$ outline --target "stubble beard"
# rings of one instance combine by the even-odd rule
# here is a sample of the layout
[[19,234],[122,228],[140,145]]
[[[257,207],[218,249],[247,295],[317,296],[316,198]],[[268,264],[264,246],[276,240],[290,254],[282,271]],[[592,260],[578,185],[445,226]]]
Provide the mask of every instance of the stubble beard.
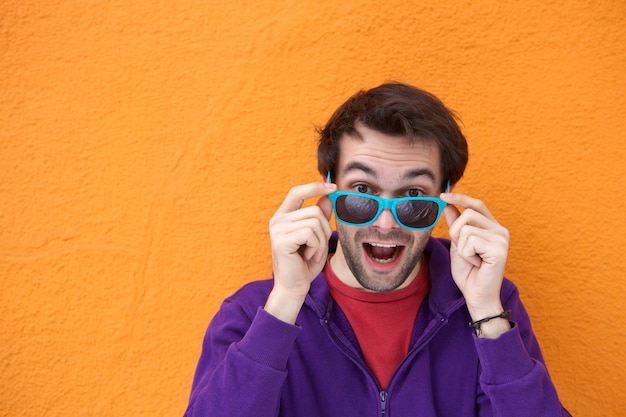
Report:
[[[418,236],[398,230],[387,234],[382,234],[374,229],[367,227],[361,227],[355,233],[353,238],[349,235],[347,227],[355,227],[337,224],[337,229],[339,240],[347,266],[359,284],[366,289],[377,292],[388,292],[397,289],[410,277],[420,260],[430,237],[430,233],[423,233]],[[363,242],[376,241],[379,240],[388,240],[400,243],[405,246],[402,256],[402,262],[397,272],[381,273],[374,273],[365,263],[364,258]]]

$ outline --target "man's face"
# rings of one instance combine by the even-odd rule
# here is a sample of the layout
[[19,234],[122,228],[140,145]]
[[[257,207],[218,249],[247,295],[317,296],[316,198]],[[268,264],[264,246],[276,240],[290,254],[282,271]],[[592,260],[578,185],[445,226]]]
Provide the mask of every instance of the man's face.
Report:
[[[442,179],[439,150],[433,142],[428,140],[410,142],[407,138],[389,136],[361,125],[358,129],[363,139],[344,135],[340,143],[340,153],[335,180],[339,190],[367,193],[386,198],[413,196],[439,196]],[[367,226],[350,226],[337,222],[339,241],[337,252],[330,261],[337,276],[348,285],[373,291],[389,291],[406,286],[416,275],[420,267],[422,254],[432,230],[415,231],[407,229],[398,224],[389,209],[385,209],[374,223]]]

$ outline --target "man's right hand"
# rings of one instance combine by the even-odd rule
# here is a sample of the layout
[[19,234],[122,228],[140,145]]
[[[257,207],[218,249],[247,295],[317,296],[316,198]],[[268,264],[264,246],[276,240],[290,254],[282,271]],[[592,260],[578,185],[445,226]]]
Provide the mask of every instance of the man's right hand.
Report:
[[[329,220],[332,213],[332,205],[326,196],[336,190],[336,185],[322,182],[317,182],[293,187],[270,221],[270,233],[274,279],[274,286],[265,305],[265,310],[284,321],[294,324],[314,278],[321,272],[325,264],[328,252],[328,242],[332,232]],[[317,196],[321,196],[316,205],[302,208],[304,201]]]

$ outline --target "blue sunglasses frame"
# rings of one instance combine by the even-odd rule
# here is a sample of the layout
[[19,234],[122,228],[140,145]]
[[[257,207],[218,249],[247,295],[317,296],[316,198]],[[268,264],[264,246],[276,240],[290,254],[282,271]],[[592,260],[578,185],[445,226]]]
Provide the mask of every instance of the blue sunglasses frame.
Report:
[[[380,216],[384,209],[390,209],[396,222],[403,227],[410,230],[427,230],[433,228],[437,223],[447,203],[436,197],[404,197],[389,199],[363,193],[344,191],[336,191],[328,195],[332,205],[336,220],[344,224],[352,226],[366,226],[375,222]],[[371,220],[361,223],[354,223],[344,220],[338,215],[336,201],[343,196],[354,196],[368,199],[376,201],[378,206],[378,210]],[[398,204],[407,201],[426,201],[435,203],[438,208],[437,216],[431,225],[422,227],[412,227],[405,224],[399,219],[396,209]],[[449,192],[450,186],[450,181],[448,181],[445,192]],[[330,171],[326,180],[330,183]]]

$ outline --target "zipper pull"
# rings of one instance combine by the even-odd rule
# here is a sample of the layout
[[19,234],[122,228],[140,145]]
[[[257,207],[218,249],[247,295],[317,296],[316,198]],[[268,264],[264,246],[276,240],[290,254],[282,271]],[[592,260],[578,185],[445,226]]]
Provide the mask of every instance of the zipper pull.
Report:
[[381,411],[381,415],[383,415],[383,417],[386,413],[387,401],[387,392],[383,390],[384,391],[380,391]]

